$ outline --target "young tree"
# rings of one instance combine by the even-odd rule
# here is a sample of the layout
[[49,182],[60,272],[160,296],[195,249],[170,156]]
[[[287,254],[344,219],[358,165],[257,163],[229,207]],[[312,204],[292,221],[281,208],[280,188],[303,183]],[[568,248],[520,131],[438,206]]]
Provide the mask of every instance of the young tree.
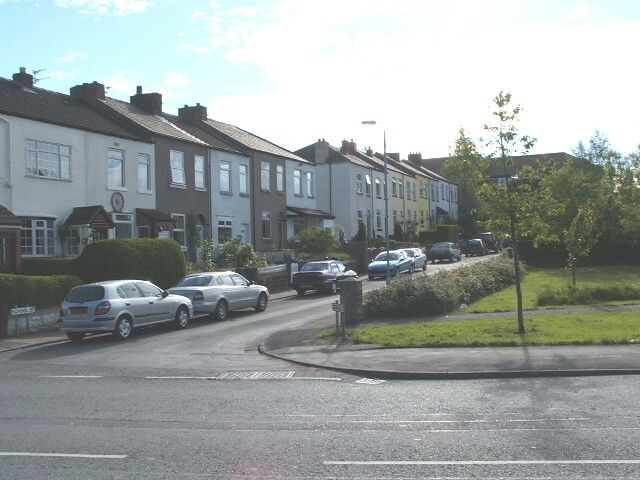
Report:
[[464,129],[460,128],[458,137],[455,142],[455,146],[451,155],[445,162],[443,166],[444,175],[458,185],[458,222],[467,236],[474,237],[477,232],[477,215],[479,208],[479,203],[477,197],[477,192],[486,176],[486,172],[490,164],[490,160],[483,156],[478,152],[474,141],[466,135]]
[[317,256],[323,256],[331,252],[339,251],[340,245],[332,230],[318,227],[304,229],[296,236],[301,242],[303,247],[303,251]]
[[525,154],[530,150],[535,142],[535,138],[525,135],[520,135],[517,128],[521,107],[511,105],[511,93],[500,91],[493,101],[495,108],[493,114],[494,118],[492,123],[484,125],[484,129],[489,135],[487,146],[492,149],[492,156],[496,157],[503,170],[505,181],[504,186],[493,183],[486,183],[480,188],[478,195],[484,209],[490,216],[487,225],[496,230],[502,230],[507,225],[512,240],[517,304],[517,312],[518,330],[520,334],[525,334],[525,327],[523,314],[521,280],[518,250],[519,228],[521,224],[526,224],[527,215],[530,211],[531,195],[531,189],[527,179],[533,173],[529,170],[515,173],[518,178],[511,178],[513,163],[512,154]]

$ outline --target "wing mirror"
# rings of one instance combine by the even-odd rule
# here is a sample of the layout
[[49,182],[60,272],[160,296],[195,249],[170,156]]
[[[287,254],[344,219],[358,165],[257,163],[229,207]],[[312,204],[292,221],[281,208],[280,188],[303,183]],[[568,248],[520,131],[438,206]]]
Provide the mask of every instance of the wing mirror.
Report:
[[166,298],[169,294],[169,292],[165,290],[163,290],[161,296],[163,297],[161,298]]

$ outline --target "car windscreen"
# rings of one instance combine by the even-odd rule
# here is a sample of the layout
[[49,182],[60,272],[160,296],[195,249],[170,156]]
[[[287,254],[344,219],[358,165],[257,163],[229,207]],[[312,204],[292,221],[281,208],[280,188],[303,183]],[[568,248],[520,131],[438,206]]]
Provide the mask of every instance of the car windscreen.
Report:
[[300,271],[304,272],[307,271],[322,271],[327,269],[328,267],[328,263],[326,262],[311,262],[304,264]]
[[412,250],[404,250],[407,255],[411,257],[415,257],[415,252]]
[[[377,261],[385,261],[387,260],[387,256],[386,252],[381,252],[383,253],[378,254],[375,259]],[[398,254],[396,253],[389,253],[389,260],[398,260]]]
[[210,284],[212,277],[211,275],[200,275],[196,276],[192,276],[184,278],[176,284],[176,287],[194,287],[207,286]]
[[70,302],[78,303],[89,302],[99,300],[104,298],[105,291],[103,286],[93,285],[88,285],[86,286],[80,286],[72,288],[65,297],[65,301]]
[[440,242],[439,243],[435,243],[432,247],[433,248],[449,248],[449,244],[448,243]]

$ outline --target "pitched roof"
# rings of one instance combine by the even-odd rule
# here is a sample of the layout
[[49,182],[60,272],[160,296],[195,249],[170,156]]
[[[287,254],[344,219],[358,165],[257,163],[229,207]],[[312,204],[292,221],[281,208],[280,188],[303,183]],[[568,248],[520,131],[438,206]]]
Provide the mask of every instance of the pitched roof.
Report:
[[[544,154],[533,154],[514,156],[511,157],[514,163],[513,167],[507,169],[508,174],[512,175],[517,171],[521,170],[524,166],[530,166],[535,168],[542,164],[546,164],[554,162],[559,165],[562,165],[571,159],[577,159],[572,155],[562,152],[555,152]],[[436,158],[421,159],[421,162],[424,167],[436,173],[440,173],[444,164],[450,157],[440,157]],[[503,168],[500,164],[499,159],[494,158],[492,164],[489,168],[488,173],[489,177],[501,177],[504,173]]]
[[152,209],[136,208],[136,213],[141,215],[152,221],[156,222],[169,223],[174,223],[174,219],[171,216],[156,209]]
[[24,89],[11,80],[0,77],[0,113],[56,125],[112,136],[148,142],[149,140],[141,137],[114,120],[92,108],[81,100],[68,95],[39,88]]
[[92,206],[74,207],[72,212],[62,225],[67,226],[92,225],[96,224],[108,226],[110,228],[116,227],[115,225],[102,205],[96,205]]
[[182,129],[163,116],[152,114],[130,103],[118,100],[107,96],[102,103],[126,118],[153,134],[171,138],[201,145],[206,145],[206,143],[198,138]]
[[11,225],[22,226],[22,220],[5,207],[2,205],[0,205],[0,225]]
[[221,150],[233,153],[245,155],[236,148],[229,143],[214,135],[209,131],[191,122],[185,121],[174,115],[166,114],[162,115],[169,120],[169,121],[181,129],[207,143],[212,149]]
[[304,208],[289,206],[285,207],[294,213],[299,216],[313,217],[317,218],[328,219],[335,219],[335,216],[330,213],[317,209]]
[[309,162],[290,151],[283,148],[247,131],[233,125],[221,122],[211,119],[207,119],[205,123],[227,137],[248,149],[267,153],[289,159],[295,160],[300,162],[309,163]]

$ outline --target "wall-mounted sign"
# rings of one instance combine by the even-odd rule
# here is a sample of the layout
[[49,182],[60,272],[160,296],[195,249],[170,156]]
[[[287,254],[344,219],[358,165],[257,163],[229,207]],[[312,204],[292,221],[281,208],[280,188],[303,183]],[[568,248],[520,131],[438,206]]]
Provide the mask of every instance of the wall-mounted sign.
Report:
[[28,306],[24,307],[18,307],[12,308],[10,312],[11,316],[13,316],[31,314],[35,313],[35,307],[33,306]]
[[111,204],[115,212],[120,212],[123,210],[124,204],[124,198],[121,192],[114,192],[111,197]]

